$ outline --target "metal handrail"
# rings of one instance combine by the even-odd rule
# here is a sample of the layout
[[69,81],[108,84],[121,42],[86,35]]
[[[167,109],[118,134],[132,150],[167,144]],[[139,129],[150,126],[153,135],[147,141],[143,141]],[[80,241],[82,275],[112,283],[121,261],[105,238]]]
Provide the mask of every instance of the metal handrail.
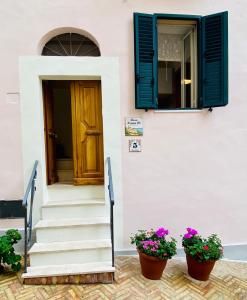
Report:
[[114,259],[114,222],[113,207],[115,202],[114,199],[113,183],[112,179],[111,162],[110,157],[107,157],[108,173],[108,186],[110,205],[110,223],[111,235],[112,253],[112,266],[114,267],[115,264]]
[[[32,233],[32,219],[33,201],[36,189],[35,182],[35,181],[37,177],[37,171],[38,161],[36,160],[34,164],[32,172],[22,201],[22,205],[25,209],[25,219],[24,246],[24,271],[26,274],[27,270],[27,255],[28,247],[29,247],[31,243]],[[29,216],[27,211],[28,209],[28,201],[29,195],[31,192],[30,199],[30,203]]]
[[113,183],[112,178],[111,163],[110,157],[107,157],[108,168],[108,172],[109,184],[108,183],[109,197],[110,201],[112,204],[113,206],[114,204],[114,198]]

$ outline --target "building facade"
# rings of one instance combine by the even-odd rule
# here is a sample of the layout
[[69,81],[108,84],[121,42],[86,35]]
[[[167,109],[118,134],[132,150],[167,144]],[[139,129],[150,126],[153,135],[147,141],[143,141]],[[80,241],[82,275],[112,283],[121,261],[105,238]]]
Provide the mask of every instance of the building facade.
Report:
[[[67,1],[13,1],[4,2],[1,8],[1,52],[0,126],[1,145],[0,200],[22,199],[35,160],[39,160],[34,212],[34,224],[42,218],[41,207],[51,196],[49,189],[58,174],[49,182],[49,169],[47,160],[46,121],[49,109],[44,109],[45,93],[41,82],[73,82],[75,100],[82,94],[89,100],[90,93],[97,94],[97,87],[90,86],[91,92],[75,85],[84,81],[99,82],[102,106],[93,106],[92,111],[102,111],[102,121],[89,114],[86,120],[72,123],[74,132],[80,131],[77,136],[85,134],[91,138],[86,147],[89,156],[83,158],[81,145],[76,148],[76,136],[69,151],[77,158],[77,179],[78,191],[97,178],[99,184],[103,184],[105,201],[109,201],[106,157],[111,157],[115,198],[114,215],[115,253],[133,253],[129,236],[138,229],[155,228],[164,224],[178,240],[186,227],[195,227],[203,235],[217,232],[226,246],[226,258],[244,259],[241,251],[246,247],[246,222],[247,166],[246,151],[247,147],[246,88],[246,62],[245,27],[247,23],[244,13],[247,5],[243,2],[226,0],[218,2],[210,0],[202,1],[137,1],[123,0],[111,1],[103,0]],[[222,65],[212,74],[203,61],[201,29],[206,23],[198,16],[207,16],[228,10],[228,34],[222,29],[220,42],[224,41]],[[220,105],[210,103],[201,106],[204,78],[201,74],[203,68],[208,71],[208,77],[219,76],[219,82],[227,73],[228,81],[221,82],[222,93],[228,93]],[[141,118],[143,131],[143,136],[125,136],[126,118]],[[152,43],[151,71],[148,58],[141,74],[137,73],[142,62],[138,54],[146,39]],[[85,37],[82,42],[65,40],[65,44],[52,46],[49,41],[64,34],[71,34]],[[143,89],[147,83],[141,79],[147,72],[156,72],[152,91]],[[85,51],[80,56],[75,52],[89,40],[96,52]],[[153,19],[142,29],[148,31],[141,41],[140,16]],[[129,146],[133,139],[141,140],[141,152],[130,152]],[[67,158],[66,150],[60,144],[56,149],[56,155]],[[158,26],[155,46],[153,37],[149,30],[150,26]],[[88,127],[81,134],[80,122],[89,123]],[[162,37],[170,46],[169,51],[163,50]],[[86,172],[78,156],[88,163]],[[134,12],[147,15],[137,15],[134,29]],[[183,45],[175,39],[183,35]],[[55,196],[64,200],[63,191]],[[189,33],[191,46],[185,44]],[[213,91],[215,87],[213,82],[207,92]],[[59,87],[54,86],[53,95],[56,89],[59,99]],[[84,176],[91,182],[79,180]],[[158,19],[170,22],[155,23]],[[146,94],[151,103],[145,103]],[[182,58],[176,58],[182,50]],[[74,105],[74,117],[78,108]],[[178,105],[175,99],[180,98]],[[179,76],[175,78],[178,69]]]

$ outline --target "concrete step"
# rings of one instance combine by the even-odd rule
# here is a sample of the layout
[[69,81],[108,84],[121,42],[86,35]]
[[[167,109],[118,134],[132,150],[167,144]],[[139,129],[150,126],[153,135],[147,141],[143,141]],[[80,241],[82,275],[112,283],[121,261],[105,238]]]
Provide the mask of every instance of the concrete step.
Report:
[[27,269],[27,273],[22,273],[22,278],[31,278],[40,277],[59,276],[69,275],[86,274],[94,274],[101,273],[114,272],[115,268],[111,266],[111,261],[107,261],[109,262],[98,262],[90,263],[78,264],[50,265],[46,265],[38,267],[28,267]]
[[56,166],[57,170],[73,170],[73,160],[71,159],[57,159],[56,162]]
[[89,240],[104,239],[108,239],[110,235],[110,226],[109,217],[93,217],[95,218],[72,219],[63,219],[41,220],[35,225],[37,242],[59,242],[74,241]]
[[30,256],[30,263],[32,267],[47,265],[63,265],[66,261],[66,264],[86,263],[101,262],[107,261],[111,259],[111,241],[106,239],[106,240],[73,241],[65,242],[36,243],[35,243],[29,252]]
[[102,185],[88,186],[90,185],[80,186],[74,186],[70,184],[61,184],[57,183],[59,184],[53,184],[49,186],[48,187],[48,197],[47,202],[56,201],[64,202],[68,202],[76,200],[91,199],[104,199],[105,197],[104,186]]
[[66,219],[90,217],[99,217],[108,215],[108,208],[105,204],[104,199],[99,199],[97,200],[93,199],[88,200],[82,199],[84,200],[76,200],[68,202],[61,202],[55,201],[49,202],[42,206],[42,216],[44,220],[51,219]]

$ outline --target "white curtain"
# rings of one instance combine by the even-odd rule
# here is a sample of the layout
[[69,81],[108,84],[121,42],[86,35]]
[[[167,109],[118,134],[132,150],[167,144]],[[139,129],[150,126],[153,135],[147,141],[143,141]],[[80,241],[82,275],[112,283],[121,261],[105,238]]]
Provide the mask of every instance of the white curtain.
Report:
[[181,50],[182,52],[181,44],[181,40],[182,36],[180,35],[172,34],[158,33],[158,60],[161,61],[181,61]]

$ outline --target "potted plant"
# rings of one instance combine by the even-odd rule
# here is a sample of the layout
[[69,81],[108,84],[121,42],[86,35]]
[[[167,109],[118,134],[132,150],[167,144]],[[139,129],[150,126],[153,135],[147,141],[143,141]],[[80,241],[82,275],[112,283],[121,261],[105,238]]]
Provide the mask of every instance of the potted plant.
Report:
[[131,236],[131,243],[136,245],[137,250],[139,254],[140,263],[143,276],[149,279],[156,280],[160,279],[167,262],[167,260],[172,258],[176,253],[176,240],[172,237],[170,241],[166,240],[166,236],[168,235],[168,230],[162,227],[160,227],[155,231],[152,229],[148,231],[144,230],[139,230],[135,235]]
[[4,270],[4,265],[10,265],[12,270],[15,271],[19,271],[21,267],[21,256],[16,254],[13,245],[17,243],[21,238],[21,234],[17,231],[19,230],[11,229],[7,231],[6,231],[5,235],[1,236],[0,239],[0,272],[1,274]]
[[187,228],[187,233],[185,233],[182,240],[182,244],[184,248],[186,255],[187,264],[188,268],[188,274],[192,277],[198,280],[205,281],[209,279],[209,276],[214,266],[216,261],[223,257],[223,249],[221,241],[217,235],[213,234],[206,238],[201,237],[195,229],[191,228]]

